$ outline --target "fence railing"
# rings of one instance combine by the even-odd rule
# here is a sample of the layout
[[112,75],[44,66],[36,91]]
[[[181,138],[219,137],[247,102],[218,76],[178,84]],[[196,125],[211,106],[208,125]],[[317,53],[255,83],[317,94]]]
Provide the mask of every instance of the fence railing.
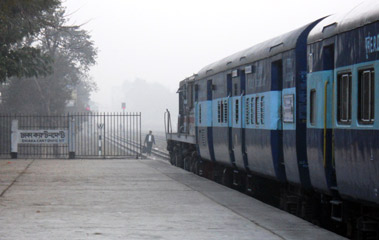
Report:
[[12,157],[25,158],[103,158],[130,157],[137,157],[141,156],[141,113],[69,113],[62,115],[45,116],[39,115],[22,115],[16,114],[0,115],[0,158],[6,158]]

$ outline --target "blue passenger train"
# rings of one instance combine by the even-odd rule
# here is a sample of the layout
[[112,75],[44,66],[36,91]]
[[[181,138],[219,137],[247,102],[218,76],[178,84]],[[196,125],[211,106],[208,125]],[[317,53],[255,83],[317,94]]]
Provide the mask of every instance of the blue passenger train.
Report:
[[170,121],[166,121],[166,135],[172,164],[244,191],[257,197],[274,198],[278,206],[302,217],[329,226],[334,225],[348,236],[360,239],[379,239],[379,95],[379,9],[379,1],[366,1],[348,12],[321,18],[300,28],[237,53],[205,67],[196,74],[180,82],[178,130],[175,134],[170,129]]

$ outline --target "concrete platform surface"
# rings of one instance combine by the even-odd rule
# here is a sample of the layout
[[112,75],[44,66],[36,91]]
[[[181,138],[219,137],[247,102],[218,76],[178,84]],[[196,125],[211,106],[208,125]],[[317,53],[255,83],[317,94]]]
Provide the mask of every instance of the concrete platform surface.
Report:
[[137,239],[215,239],[220,240],[271,239],[343,239],[336,235],[245,195],[180,169],[158,160],[0,160],[0,239]]

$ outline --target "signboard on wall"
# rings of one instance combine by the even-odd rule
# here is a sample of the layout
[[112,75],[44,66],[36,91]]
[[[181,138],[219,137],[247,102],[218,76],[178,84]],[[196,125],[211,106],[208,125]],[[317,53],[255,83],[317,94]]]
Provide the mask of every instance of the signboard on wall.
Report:
[[[12,158],[17,156],[18,148],[18,144],[43,144],[47,145],[54,144],[68,144],[68,129],[46,129],[26,130],[18,128],[18,119],[13,119],[11,127],[11,150]],[[71,151],[70,145],[69,148]]]
[[284,95],[283,98],[283,121],[287,123],[293,123],[294,121],[294,95],[292,94],[288,94],[290,95]]
[[65,144],[68,142],[67,139],[68,133],[67,135],[67,130],[59,129],[58,131],[57,129],[51,130],[23,130],[19,129],[18,132],[18,143],[20,144],[24,143],[25,144]]

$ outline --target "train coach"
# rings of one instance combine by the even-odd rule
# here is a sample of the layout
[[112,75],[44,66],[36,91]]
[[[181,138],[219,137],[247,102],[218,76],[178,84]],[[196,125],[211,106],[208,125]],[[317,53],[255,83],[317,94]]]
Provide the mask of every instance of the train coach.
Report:
[[379,113],[378,95],[379,85],[379,1],[366,1],[348,12],[334,15],[319,19],[300,28],[237,53],[205,67],[196,74],[180,82],[178,131],[174,133],[170,130],[169,111],[166,116],[166,127],[167,147],[173,164],[259,197],[264,195],[269,199],[277,200],[277,205],[302,217],[328,227],[332,226],[348,236],[363,239],[379,239],[379,122],[375,119]]

